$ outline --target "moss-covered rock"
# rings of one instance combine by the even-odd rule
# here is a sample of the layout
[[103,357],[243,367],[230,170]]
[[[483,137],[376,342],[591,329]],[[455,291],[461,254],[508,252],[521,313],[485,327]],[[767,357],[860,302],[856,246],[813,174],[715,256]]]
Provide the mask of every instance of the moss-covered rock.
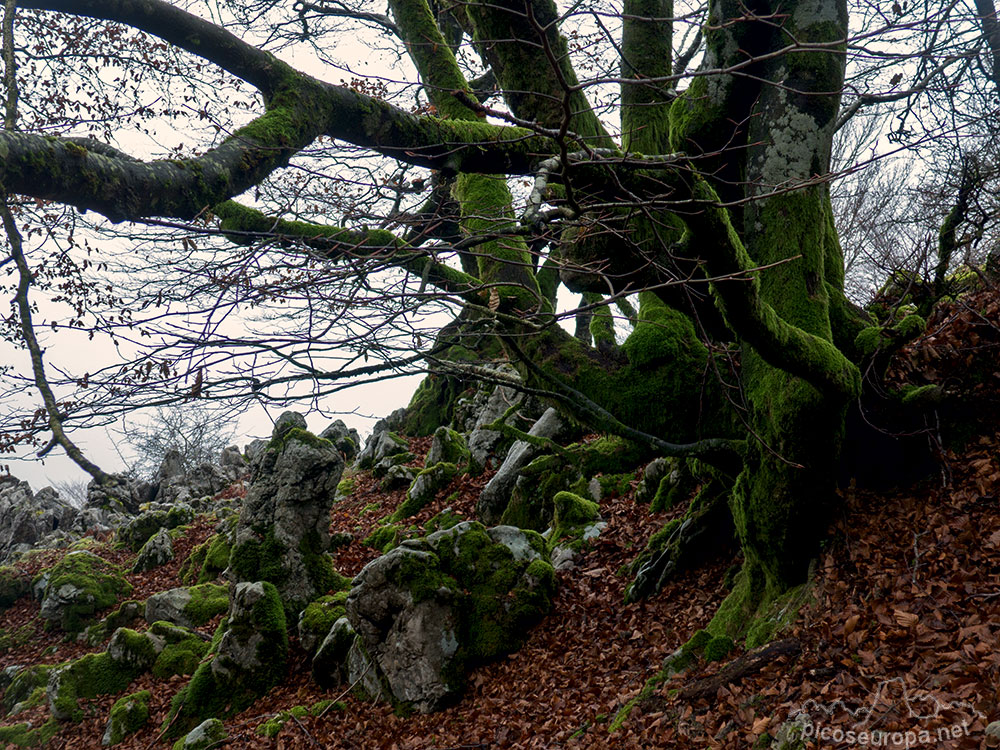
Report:
[[277,424],[270,444],[264,455],[243,505],[234,535],[228,568],[232,579],[242,582],[265,581],[274,585],[280,593],[288,615],[293,618],[312,600],[330,590],[336,576],[328,553],[330,512],[345,462],[339,451],[328,441],[313,435],[300,427],[281,428]]
[[579,549],[591,529],[601,521],[598,504],[570,492],[558,492],[553,499],[554,512],[551,532],[548,533],[548,545],[550,550],[558,546],[566,546],[574,550]]
[[0,726],[0,742],[7,743],[19,747],[28,748],[45,747],[58,732],[60,727],[56,720],[51,718],[39,727],[34,727],[29,723],[6,726]]
[[316,649],[327,635],[335,622],[346,614],[345,605],[349,587],[349,581],[347,588],[332,595],[324,596],[311,603],[300,613],[297,627],[300,645],[307,654],[312,656]]
[[288,655],[288,640],[284,607],[275,585],[265,582],[243,582],[236,584],[228,620],[214,649],[211,660],[202,662],[187,685],[174,698],[166,723],[168,736],[175,737],[208,718],[224,718],[241,711],[283,679]]
[[69,633],[79,633],[98,610],[112,606],[120,596],[127,596],[132,590],[132,586],[124,579],[116,566],[88,551],[76,551],[67,554],[60,562],[44,573],[46,581],[40,613],[42,617]]
[[138,552],[151,537],[162,529],[173,529],[191,522],[195,516],[193,509],[185,504],[178,504],[166,509],[149,510],[134,518],[116,532],[115,538],[118,543],[134,552]]
[[269,738],[273,738],[277,736],[287,722],[296,719],[302,719],[310,714],[309,709],[304,706],[295,706],[286,711],[282,711],[258,725],[255,731],[259,735]]
[[109,638],[117,629],[131,625],[143,618],[145,610],[145,602],[134,600],[125,600],[120,606],[94,625],[87,628],[86,633],[86,641],[92,645],[97,645]]
[[153,676],[163,679],[176,675],[192,675],[210,648],[210,642],[194,631],[167,622],[159,621],[152,624],[148,633],[161,644],[160,649],[152,668]]
[[469,464],[470,454],[466,440],[460,433],[442,424],[434,431],[431,444],[425,462],[427,468],[443,462],[463,466]]
[[150,715],[149,711],[150,691],[144,690],[120,698],[113,704],[104,736],[101,744],[107,746],[113,746],[119,744],[128,736],[136,732],[148,723]]
[[48,676],[47,695],[52,716],[61,721],[71,720],[77,722],[82,720],[83,712],[78,703],[80,698],[89,698],[121,692],[140,674],[152,666],[156,658],[155,646],[151,640],[143,634],[123,628],[116,631],[106,652],[87,655],[52,669]]
[[578,494],[586,491],[586,482],[577,465],[563,456],[551,454],[537,457],[522,469],[513,489],[509,503],[501,518],[501,523],[540,532],[551,526],[554,511],[553,500],[559,491],[570,491]]
[[414,515],[427,505],[433,502],[438,492],[445,488],[458,473],[458,467],[453,463],[440,462],[419,472],[407,492],[406,499],[388,519],[393,522],[397,522]]
[[[554,572],[546,556],[544,540],[536,533],[505,526],[487,529],[479,523],[465,521],[417,540],[410,540],[367,565],[357,578],[346,603],[349,622],[339,619],[315,657],[334,655],[323,667],[329,672],[343,672],[353,682],[371,670],[377,691],[403,708],[427,711],[438,708],[461,692],[468,667],[497,658],[520,647],[530,627],[549,611],[555,586]],[[314,673],[321,682],[329,677],[319,673],[314,659]],[[337,643],[327,643],[336,634]]]
[[198,627],[205,624],[218,615],[227,611],[229,607],[229,590],[227,586],[209,583],[187,587],[181,587],[157,593],[147,599],[145,609],[145,619],[150,623],[162,620],[186,627]]
[[228,736],[222,720],[209,718],[194,728],[183,737],[173,744],[172,750],[207,750],[222,743]]
[[16,600],[30,592],[30,578],[21,570],[12,566],[0,566],[0,610],[10,607]]
[[20,670],[14,677],[4,693],[3,700],[3,705],[8,714],[12,713],[17,705],[26,701],[39,689],[44,690],[48,682],[48,676],[54,667],[50,665],[33,665]]
[[231,549],[231,545],[226,534],[219,533],[211,536],[204,542],[193,549],[181,567],[179,575],[181,582],[189,585],[205,583],[215,581],[228,566]]

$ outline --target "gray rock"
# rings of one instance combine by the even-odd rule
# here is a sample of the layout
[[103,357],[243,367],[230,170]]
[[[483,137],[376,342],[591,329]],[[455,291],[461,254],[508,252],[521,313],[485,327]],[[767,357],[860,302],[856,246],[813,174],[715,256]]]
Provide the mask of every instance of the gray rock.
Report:
[[169,533],[164,527],[157,532],[142,546],[132,570],[133,573],[144,572],[165,564],[174,559],[173,541]]
[[220,454],[219,461],[220,468],[228,475],[234,475],[238,478],[247,472],[247,462],[244,458],[242,453],[236,445],[225,448]]
[[400,465],[394,465],[386,471],[382,480],[381,485],[384,490],[389,491],[403,487],[409,487],[413,482],[420,470],[415,467]]
[[[525,394],[509,386],[496,386],[478,416],[468,438],[468,446],[473,464],[478,467],[487,467],[493,465],[496,460],[496,451],[503,440],[503,433],[486,429],[485,426],[493,423],[507,411],[510,407],[522,403]],[[509,376],[517,373],[504,371]]]
[[657,491],[662,480],[670,473],[671,467],[667,459],[661,457],[653,460],[646,466],[643,473],[643,477],[636,488],[635,495],[635,499],[637,503],[647,503],[651,502]]
[[351,461],[359,452],[361,445],[361,439],[356,429],[348,428],[344,422],[338,419],[321,432],[319,436],[330,441],[341,453],[347,462]]
[[[490,660],[520,647],[528,628],[548,610],[555,583],[551,566],[544,559],[544,542],[538,534],[504,526],[488,530],[476,522],[463,522],[418,540],[409,540],[368,564],[356,578],[346,603],[347,622],[336,622],[314,661],[314,674],[321,683],[367,680],[367,692],[377,696],[385,690],[397,701],[423,713],[436,710],[457,696],[464,687],[464,675],[473,660]],[[536,607],[524,606],[530,600]]]
[[6,559],[12,554],[36,547],[51,546],[54,541],[66,539],[67,534],[80,512],[70,504],[60,499],[56,491],[48,487],[33,493],[28,483],[6,476],[0,486],[0,559]]
[[215,718],[205,720],[184,736],[181,750],[206,750],[222,742],[228,736],[222,721]]
[[330,513],[344,466],[340,453],[328,442],[303,431],[276,436],[265,454],[244,501],[234,535],[229,571],[232,581],[254,581],[272,578],[285,605],[296,612],[328,589],[332,575],[332,563],[328,555]]
[[394,468],[413,461],[416,457],[409,451],[386,456],[374,464],[371,468],[372,474],[377,477],[384,477]]
[[425,460],[425,466],[429,467],[442,462],[451,463],[458,465],[467,463],[469,459],[469,451],[465,438],[459,433],[445,426],[441,426],[433,433],[430,447]]
[[192,595],[188,588],[181,587],[167,590],[154,594],[147,599],[144,616],[149,624],[158,621],[165,621],[185,627],[193,627],[190,617],[184,610],[192,599]]
[[[540,447],[519,440],[512,445],[503,464],[483,489],[477,502],[476,515],[483,523],[492,524],[499,522],[507,506],[521,470],[544,450]],[[529,435],[552,439],[558,438],[567,428],[566,423],[554,408],[549,407],[529,430]]]
[[358,456],[357,465],[363,469],[371,469],[388,457],[395,456],[408,453],[408,445],[406,441],[389,431],[382,431],[372,435],[366,444],[364,449]]
[[269,441],[262,439],[255,439],[245,447],[244,451],[249,469],[252,477],[256,473],[269,445]]
[[101,509],[112,515],[131,515],[138,512],[140,503],[147,499],[144,493],[138,492],[130,479],[122,475],[113,474],[107,476],[105,481],[101,483],[96,480],[91,480],[87,486],[87,499],[85,507]]
[[307,423],[304,416],[294,411],[286,411],[280,415],[274,424],[272,432],[272,439],[279,438],[292,429],[298,429],[307,430]]

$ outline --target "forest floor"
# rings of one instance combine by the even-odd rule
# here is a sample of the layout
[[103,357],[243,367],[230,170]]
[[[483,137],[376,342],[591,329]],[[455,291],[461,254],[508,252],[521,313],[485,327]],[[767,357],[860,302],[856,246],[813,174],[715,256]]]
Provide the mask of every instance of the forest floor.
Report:
[[[349,748],[367,750],[511,748],[764,748],[779,726],[802,710],[810,714],[811,747],[985,748],[984,727],[1000,715],[1000,431],[944,455],[946,470],[901,491],[879,492],[844,489],[841,510],[816,565],[812,598],[782,638],[794,639],[790,653],[765,662],[760,670],[732,681],[722,676],[727,664],[742,656],[739,649],[722,662],[701,664],[663,684],[635,707],[619,730],[609,734],[609,725],[625,704],[636,697],[667,656],[707,623],[725,595],[726,572],[739,560],[728,557],[683,575],[650,600],[623,605],[627,577],[623,571],[663,522],[684,510],[655,514],[633,500],[633,491],[601,501],[601,512],[609,526],[575,569],[561,573],[553,612],[533,630],[521,651],[472,672],[465,696],[452,707],[433,715],[397,717],[386,704],[355,699],[347,690],[322,691],[310,678],[308,663],[293,637],[293,660],[286,681],[247,710],[225,722],[231,748]],[[0,654],[0,666],[53,663],[101,649],[66,642],[41,627],[37,603],[26,596],[0,616],[3,630],[32,629],[27,644]],[[331,530],[349,532],[359,541],[403,500],[404,491],[381,492],[373,479],[359,473],[353,495],[333,507]],[[147,673],[127,690],[152,690],[151,723],[118,747],[131,750],[170,747],[158,734],[171,698],[187,679],[157,680]],[[178,570],[189,549],[213,532],[214,519],[200,518],[183,538],[173,563],[129,578],[136,598],[179,585]],[[87,716],[81,724],[66,724],[47,746],[57,749],[98,748],[114,695],[82,702]],[[348,708],[288,721],[275,739],[259,736],[257,727],[280,711],[330,698],[342,699]],[[486,477],[458,479],[442,493],[453,510],[469,516]],[[354,541],[335,556],[339,571],[352,576],[377,553]],[[41,705],[5,722],[44,723],[48,709]],[[94,550],[114,562],[128,565],[134,555],[102,546]],[[420,522],[443,509],[441,499],[418,516]],[[51,564],[60,552],[34,557],[31,565]],[[428,447],[426,439],[413,444],[418,455]]]

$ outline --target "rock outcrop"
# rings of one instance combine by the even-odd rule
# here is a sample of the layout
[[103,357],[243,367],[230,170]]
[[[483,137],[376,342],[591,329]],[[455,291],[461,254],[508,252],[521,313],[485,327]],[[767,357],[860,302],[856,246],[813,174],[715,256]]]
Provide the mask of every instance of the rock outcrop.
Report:
[[271,442],[260,463],[244,502],[236,528],[229,563],[229,573],[234,581],[267,581],[275,585],[290,615],[295,615],[312,600],[329,590],[334,580],[332,561],[328,554],[330,512],[344,466],[343,458],[329,441],[317,437],[304,429],[305,419],[288,411],[276,423]]
[[538,534],[509,527],[487,528],[476,522],[464,522],[417,540],[410,540],[368,564],[356,578],[346,602],[346,618],[337,621],[318,651],[313,664],[314,675],[325,685],[343,679],[368,685],[367,690],[420,713],[436,710],[455,698],[463,689],[466,672],[472,665],[488,661],[520,648],[528,629],[549,611],[555,586],[554,570],[546,558],[544,542]]

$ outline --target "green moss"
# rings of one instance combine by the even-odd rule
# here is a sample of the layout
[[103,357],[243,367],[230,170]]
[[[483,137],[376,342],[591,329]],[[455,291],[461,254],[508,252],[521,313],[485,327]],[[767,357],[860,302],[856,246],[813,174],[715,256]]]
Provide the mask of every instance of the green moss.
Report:
[[[165,725],[165,737],[177,737],[207,718],[225,718],[244,709],[269,690],[284,677],[288,651],[288,637],[286,627],[285,609],[275,585],[263,581],[263,595],[253,605],[247,617],[239,622],[232,620],[217,630],[212,646],[214,659],[204,662],[198,667],[187,686],[174,697]],[[247,670],[232,662],[222,654],[215,653],[224,632],[240,643],[256,644],[255,668]],[[220,660],[218,668],[213,669],[214,660]]]
[[735,647],[735,644],[730,637],[723,635],[715,637],[705,645],[704,652],[705,659],[710,662],[723,660]]
[[59,731],[59,723],[51,718],[41,726],[34,728],[28,723],[6,726],[0,726],[0,742],[8,743],[18,747],[31,748],[47,746],[49,742]]
[[16,600],[30,592],[30,578],[22,571],[12,566],[1,566],[0,571],[0,610],[10,607]]
[[339,711],[346,711],[348,708],[347,704],[342,701],[335,701],[331,699],[326,699],[315,702],[309,709],[310,716],[319,716],[329,712],[330,710]]
[[[133,664],[114,661],[107,652],[88,654],[59,668],[55,693],[48,696],[53,715],[78,722],[84,718],[84,714],[78,703],[80,698],[89,698],[121,692],[143,671],[151,665],[137,661]],[[138,636],[148,644],[149,640]]]
[[216,616],[227,611],[229,607],[229,595],[227,586],[208,583],[193,586],[188,588],[192,598],[184,608],[184,614],[188,617],[190,622],[196,626],[204,625]]
[[216,580],[228,566],[232,547],[226,534],[215,534],[201,544],[194,548],[180,570],[180,578],[183,583],[190,584],[200,584]]
[[317,450],[326,452],[335,450],[333,443],[328,440],[317,436],[307,430],[300,428],[293,428],[276,437],[272,438],[268,445],[268,450],[281,452],[290,441],[297,441]]
[[252,538],[233,546],[229,561],[229,567],[236,580],[251,581],[266,581],[278,586],[284,584],[287,579],[287,572],[284,567],[283,560],[287,547],[275,538],[274,528],[268,528],[261,539]]
[[299,615],[298,629],[301,642],[311,639],[318,645],[329,632],[335,622],[346,615],[345,604],[349,591],[344,590],[332,595],[324,596],[309,604]]
[[294,718],[301,719],[309,715],[310,710],[303,706],[295,706],[287,711],[282,711],[266,721],[258,725],[255,731],[259,735],[270,738],[276,737],[286,723],[290,721]]
[[37,665],[24,668],[16,675],[4,693],[3,700],[4,707],[7,713],[11,712],[17,704],[28,700],[33,693],[40,688],[44,691],[47,684],[49,672],[53,669],[53,665]]
[[[423,526],[424,532],[429,534],[439,530],[451,528],[464,520],[464,517],[458,514],[449,508],[446,508],[428,520]],[[453,500],[449,497],[448,502]]]
[[385,553],[397,546],[400,540],[401,527],[398,524],[388,523],[377,528],[361,542],[367,546]]
[[115,610],[102,619],[99,623],[87,628],[87,641],[93,645],[100,643],[107,639],[118,629],[130,625],[143,617],[145,609],[145,602],[134,600],[126,600]]
[[457,466],[452,463],[441,462],[419,472],[408,490],[406,499],[389,518],[389,522],[397,522],[415,515],[424,507],[433,501],[440,490],[448,485],[458,472]]
[[149,708],[149,703],[151,695],[148,689],[119,698],[113,705],[109,717],[109,730],[106,736],[107,744],[113,746],[119,744],[129,735],[133,734],[147,724],[150,715]]
[[549,550],[560,544],[565,544],[567,539],[576,540],[581,537],[586,527],[600,520],[599,505],[570,492],[558,492],[553,499],[554,509],[552,531],[548,541]]
[[119,596],[131,594],[132,586],[124,578],[117,567],[89,552],[79,551],[67,554],[63,559],[48,571],[49,575],[46,592],[55,592],[66,586],[72,586],[80,592],[73,602],[59,607],[59,626],[68,633],[79,633],[96,612],[114,604]]
[[167,622],[158,622],[151,625],[150,632],[163,639],[165,643],[152,668],[153,675],[162,679],[175,675],[189,675],[194,673],[202,660],[210,650],[211,644],[193,632]]
[[337,495],[340,496],[347,497],[353,494],[356,483],[356,477],[352,476],[345,476],[339,481],[337,488]]

